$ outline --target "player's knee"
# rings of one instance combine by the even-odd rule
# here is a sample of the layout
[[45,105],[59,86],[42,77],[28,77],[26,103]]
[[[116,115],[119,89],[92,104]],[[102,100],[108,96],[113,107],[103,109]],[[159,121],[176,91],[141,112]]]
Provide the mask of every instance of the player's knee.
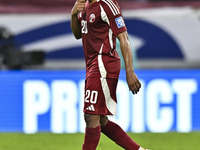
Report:
[[89,128],[94,128],[100,125],[100,116],[98,115],[88,114],[84,114],[84,118],[86,123],[86,127]]
[[108,119],[107,117],[106,117],[101,117],[100,120],[101,128],[105,127],[106,123],[107,125]]

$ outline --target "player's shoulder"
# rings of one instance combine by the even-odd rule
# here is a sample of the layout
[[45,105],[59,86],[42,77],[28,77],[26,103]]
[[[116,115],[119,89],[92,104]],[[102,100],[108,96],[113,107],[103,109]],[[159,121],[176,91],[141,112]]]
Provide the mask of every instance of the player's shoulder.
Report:
[[109,13],[113,14],[115,16],[120,14],[121,13],[120,10],[119,6],[117,2],[112,0],[99,0],[99,3],[106,12]]

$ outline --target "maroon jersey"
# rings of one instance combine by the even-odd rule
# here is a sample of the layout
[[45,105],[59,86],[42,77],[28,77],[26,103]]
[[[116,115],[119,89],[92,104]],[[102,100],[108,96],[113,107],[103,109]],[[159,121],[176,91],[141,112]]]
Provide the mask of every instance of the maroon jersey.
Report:
[[90,5],[87,0],[86,6],[84,11],[79,13],[79,19],[81,24],[82,40],[85,58],[86,64],[86,78],[91,77],[115,78],[119,78],[120,67],[120,59],[115,49],[116,41],[116,36],[121,33],[127,30],[118,5],[115,1],[109,0],[98,0]]

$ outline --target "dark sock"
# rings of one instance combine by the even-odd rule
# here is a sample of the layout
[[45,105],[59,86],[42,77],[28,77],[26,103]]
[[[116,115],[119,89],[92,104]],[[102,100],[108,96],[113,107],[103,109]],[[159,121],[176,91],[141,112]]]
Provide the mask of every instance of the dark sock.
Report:
[[85,136],[84,141],[82,148],[82,150],[96,150],[96,148],[98,144],[100,138],[101,130],[101,125],[100,125],[95,128],[86,128]]
[[127,150],[138,150],[140,146],[136,143],[128,136],[126,132],[124,132],[122,128],[118,125],[113,122],[109,121],[108,122],[105,126],[105,127],[102,128],[101,132],[103,133],[117,144]]

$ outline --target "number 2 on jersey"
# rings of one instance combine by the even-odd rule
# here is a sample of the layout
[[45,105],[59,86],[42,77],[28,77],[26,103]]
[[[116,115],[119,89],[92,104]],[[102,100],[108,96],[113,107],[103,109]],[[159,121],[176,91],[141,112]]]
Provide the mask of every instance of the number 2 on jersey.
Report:
[[86,90],[85,97],[85,102],[89,103],[89,102],[93,104],[95,104],[97,101],[98,92],[96,91],[94,91]]
[[87,34],[88,33],[87,22],[87,21],[82,20],[81,23],[82,29],[82,33]]

